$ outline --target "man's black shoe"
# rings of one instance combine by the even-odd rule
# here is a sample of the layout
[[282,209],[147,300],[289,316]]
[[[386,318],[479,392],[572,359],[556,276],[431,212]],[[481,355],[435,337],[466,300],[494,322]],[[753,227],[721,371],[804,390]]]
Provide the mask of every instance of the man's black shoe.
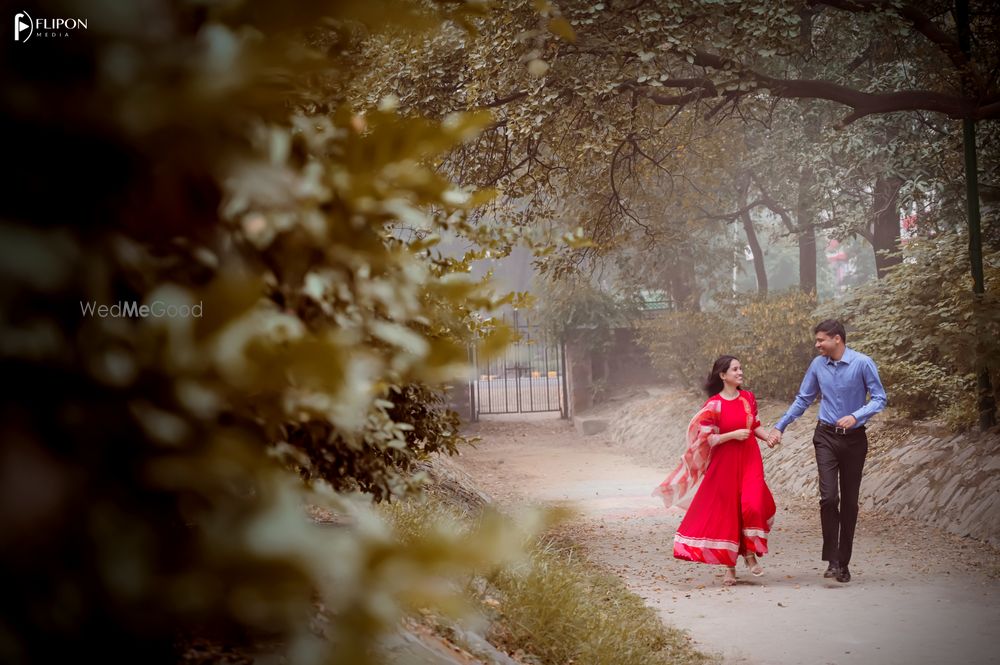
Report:
[[824,578],[833,578],[838,576],[840,571],[840,567],[838,563],[832,560],[823,575]]
[[851,578],[851,575],[847,565],[845,565],[840,568],[836,578],[838,582],[845,583],[850,582]]

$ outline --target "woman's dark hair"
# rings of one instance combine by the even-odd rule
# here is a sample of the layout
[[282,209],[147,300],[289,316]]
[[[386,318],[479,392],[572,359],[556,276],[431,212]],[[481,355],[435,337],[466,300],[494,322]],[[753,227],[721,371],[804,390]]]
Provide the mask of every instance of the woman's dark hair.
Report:
[[845,329],[843,325],[840,321],[832,319],[827,319],[816,325],[814,329],[814,334],[821,332],[824,332],[827,336],[832,337],[836,335],[840,336],[845,345],[847,342],[847,337]]
[[728,371],[733,361],[738,361],[737,357],[730,355],[722,355],[714,362],[712,370],[705,382],[704,388],[708,395],[710,397],[720,392],[724,386],[722,379],[719,375]]

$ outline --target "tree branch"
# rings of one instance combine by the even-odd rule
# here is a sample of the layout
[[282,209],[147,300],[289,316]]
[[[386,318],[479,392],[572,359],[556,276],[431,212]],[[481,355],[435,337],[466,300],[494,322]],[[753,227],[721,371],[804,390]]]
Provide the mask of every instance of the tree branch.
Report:
[[527,97],[529,93],[526,91],[518,91],[505,97],[499,98],[482,106],[485,108],[493,108],[505,105],[514,101]]
[[[759,89],[767,90],[776,97],[822,99],[839,103],[852,108],[853,112],[839,122],[841,128],[862,117],[872,114],[900,111],[926,110],[941,113],[953,119],[987,119],[1000,117],[1000,104],[989,104],[980,106],[972,99],[926,90],[907,90],[884,93],[869,93],[825,80],[799,79],[782,79],[773,77],[742,67],[736,62],[711,53],[696,51],[693,55],[687,52],[682,55],[691,56],[696,66],[738,72],[742,78],[756,84],[755,89],[740,92],[728,91],[723,93],[735,97],[752,93]],[[689,85],[698,87],[697,91],[683,95],[666,97],[650,93],[647,97],[658,104],[669,105],[683,104],[701,98],[721,96],[717,88],[711,89],[701,83],[701,79],[674,79],[678,82],[690,81]]]
[[699,209],[704,213],[702,218],[723,221],[735,221],[745,214],[747,214],[757,207],[766,207],[770,208],[763,199],[757,199],[732,212],[728,213],[714,214],[710,213],[703,207],[699,206]]
[[909,22],[917,32],[921,34],[938,47],[949,58],[956,69],[962,70],[970,65],[970,61],[960,47],[958,40],[945,32],[918,8],[911,4],[898,5],[890,0],[812,0],[812,6],[822,5],[837,9],[854,13],[873,13],[878,12],[895,13]]
[[995,118],[1000,117],[1000,101],[996,102],[993,102],[979,108],[975,119]]
[[852,60],[847,67],[847,72],[852,73],[863,64],[870,59],[874,44],[870,43],[865,49],[865,50]]
[[703,92],[699,91],[695,91],[687,94],[675,96],[667,96],[651,93],[647,93],[645,96],[659,105],[668,106],[682,106],[692,102],[696,101],[705,96]]
[[792,221],[791,216],[764,188],[760,182],[754,179],[754,183],[757,187],[761,195],[760,201],[769,209],[780,218],[790,233],[796,233],[798,230],[796,226]]

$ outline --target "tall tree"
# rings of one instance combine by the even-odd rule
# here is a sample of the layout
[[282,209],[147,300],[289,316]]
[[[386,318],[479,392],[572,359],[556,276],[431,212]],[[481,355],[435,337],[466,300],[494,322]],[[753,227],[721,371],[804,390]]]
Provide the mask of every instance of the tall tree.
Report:
[[[633,4],[568,0],[557,4],[537,3],[538,11],[526,3],[504,8],[479,26],[491,36],[486,47],[470,51],[441,33],[429,49],[407,44],[396,49],[372,48],[379,58],[390,59],[400,76],[368,89],[371,96],[394,92],[417,110],[436,108],[442,113],[471,105],[494,109],[497,123],[480,141],[457,154],[450,165],[505,189],[508,205],[491,212],[533,223],[555,223],[567,217],[584,219],[592,235],[608,239],[649,227],[650,218],[638,213],[627,183],[665,171],[687,178],[676,148],[692,144],[684,132],[708,119],[766,123],[772,113],[797,99],[803,114],[803,139],[817,146],[828,128],[870,128],[861,119],[888,118],[901,127],[915,118],[935,124],[937,118],[980,122],[1000,118],[997,66],[997,28],[990,3],[978,0],[968,10],[968,50],[963,50],[958,34],[957,5],[941,0],[919,3],[894,0],[650,1]],[[811,155],[804,159],[794,154],[798,174],[774,193],[800,245],[800,288],[815,288],[816,229],[852,226],[868,238],[877,251],[895,244],[893,191],[910,203],[917,176],[891,169],[868,172],[850,207],[831,183],[845,174],[825,172]],[[976,266],[975,231],[970,227],[970,261]],[[517,32],[517,38],[503,38],[502,29]],[[809,124],[822,104],[819,125]],[[840,105],[849,111],[827,119]],[[416,74],[412,62],[432,75]],[[897,190],[894,177],[905,181]]]
[[[929,3],[925,6],[886,0],[813,0],[797,14],[801,25],[829,9],[857,17],[871,15],[894,31],[907,30],[934,47],[934,55],[923,53],[908,60],[916,66],[926,68],[921,78],[926,88],[903,87],[892,90],[870,90],[843,80],[774,76],[749,58],[725,54],[722,49],[709,50],[696,42],[678,43],[669,49],[716,76],[674,78],[669,81],[673,87],[695,91],[698,98],[720,98],[722,104],[738,104],[741,98],[760,90],[778,98],[823,99],[850,107],[852,111],[839,122],[842,127],[868,115],[904,111],[933,111],[963,122],[969,251],[974,293],[984,293],[978,186],[976,121],[1000,118],[1000,91],[996,74],[1000,50],[996,23],[990,4],[977,3],[974,12],[968,0]],[[996,410],[987,366],[979,372],[980,426],[985,429],[996,423]],[[645,90],[650,99],[662,104],[687,104],[692,93],[664,98],[656,91]],[[709,25],[717,13],[708,2],[700,5],[689,14]],[[718,85],[717,76],[727,79],[735,72],[739,81],[735,89]],[[766,13],[762,5],[754,3],[745,8],[751,14]],[[788,4],[777,9],[793,22]],[[698,14],[707,7],[714,10]],[[708,35],[701,36],[712,43]]]

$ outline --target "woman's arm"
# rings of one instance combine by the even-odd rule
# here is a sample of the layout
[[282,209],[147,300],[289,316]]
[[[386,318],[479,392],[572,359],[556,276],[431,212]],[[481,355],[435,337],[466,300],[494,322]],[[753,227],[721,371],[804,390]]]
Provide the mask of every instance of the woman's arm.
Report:
[[763,426],[759,425],[753,430],[753,434],[759,439],[766,441],[768,437],[768,432]]
[[730,440],[743,440],[749,437],[752,432],[748,429],[741,429],[735,430],[719,435],[718,443],[723,443]]

